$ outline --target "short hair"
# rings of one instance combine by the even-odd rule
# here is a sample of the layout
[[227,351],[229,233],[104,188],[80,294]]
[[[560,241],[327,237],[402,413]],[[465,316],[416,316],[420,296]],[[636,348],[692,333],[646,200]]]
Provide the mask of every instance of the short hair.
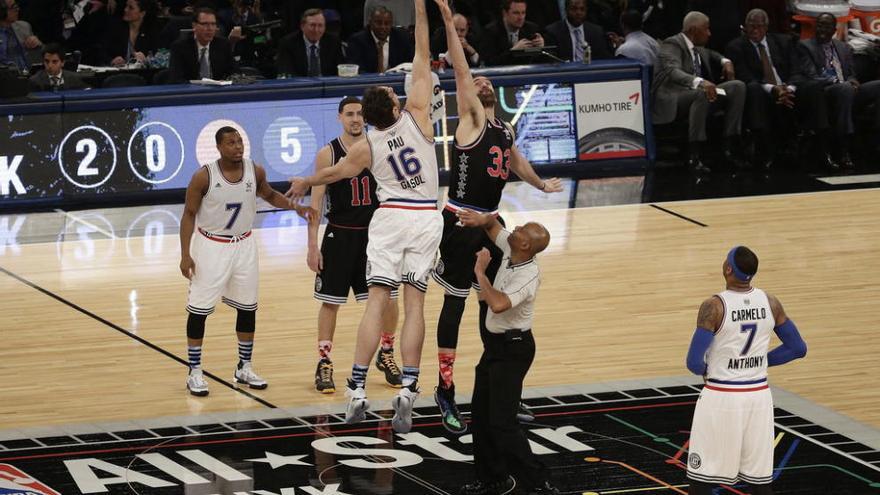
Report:
[[683,22],[682,31],[685,32],[702,24],[709,21],[709,17],[701,12],[697,11],[690,11],[684,18]]
[[824,17],[830,17],[832,21],[836,24],[837,20],[836,16],[829,12],[825,12],[823,13],[822,13],[816,17],[816,21],[818,22],[818,20]]
[[340,102],[338,106],[338,112],[340,115],[343,111],[345,106],[349,104],[361,104],[361,100],[355,96],[345,96]]
[[[564,3],[564,9],[567,11],[571,6],[571,4],[576,0],[565,0]],[[587,0],[580,0],[584,2],[586,8],[588,6],[587,3],[588,3]]]
[[738,269],[745,274],[749,276],[754,276],[757,272],[759,260],[756,254],[748,248],[744,246],[739,246],[734,253],[734,261]]
[[200,15],[203,14],[209,15],[213,15],[216,19],[217,15],[216,11],[210,7],[203,6],[194,10],[192,17],[192,22],[197,23]]
[[300,23],[305,22],[308,17],[319,15],[323,15],[323,10],[318,8],[312,8],[305,10],[301,16]]
[[621,14],[620,21],[623,28],[630,31],[641,31],[643,28],[643,16],[637,9],[628,9]]
[[371,8],[369,12],[368,19],[372,19],[375,14],[389,14],[393,17],[393,12],[385,6],[381,5],[376,5]]
[[502,11],[509,11],[512,3],[520,3],[528,5],[526,0],[503,0],[502,5]]
[[364,121],[370,125],[382,129],[387,128],[394,124],[395,120],[393,112],[394,104],[392,99],[385,88],[380,86],[372,86],[365,89],[361,102]]
[[238,133],[238,130],[230,126],[223,126],[216,131],[215,136],[215,142],[218,146],[222,141],[226,134],[234,133]]
[[43,55],[50,54],[55,54],[59,57],[62,62],[64,62],[66,57],[65,52],[63,48],[60,44],[56,43],[49,43],[44,46],[42,53]]
[[766,11],[759,8],[755,8],[748,12],[745,19],[745,23],[748,24],[753,20],[760,22],[765,25],[769,25],[769,17]]
[[134,0],[137,5],[139,9],[145,13],[145,17],[151,19],[157,16],[158,12],[158,5],[156,0]]

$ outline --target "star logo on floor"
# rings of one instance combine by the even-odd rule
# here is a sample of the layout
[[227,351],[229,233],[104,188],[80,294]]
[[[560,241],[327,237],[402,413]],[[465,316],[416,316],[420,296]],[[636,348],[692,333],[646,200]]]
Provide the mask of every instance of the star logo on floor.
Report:
[[285,456],[266,451],[265,453],[266,457],[254,459],[248,459],[246,461],[268,463],[273,470],[283,466],[294,465],[311,466],[311,464],[302,461],[300,460],[308,455],[295,455]]

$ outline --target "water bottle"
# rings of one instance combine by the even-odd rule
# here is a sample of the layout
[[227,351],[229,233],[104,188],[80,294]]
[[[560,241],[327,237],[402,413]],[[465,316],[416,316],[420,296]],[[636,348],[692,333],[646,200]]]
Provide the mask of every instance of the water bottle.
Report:
[[585,42],[583,48],[583,53],[582,62],[585,64],[590,64],[591,62],[591,49],[590,44]]

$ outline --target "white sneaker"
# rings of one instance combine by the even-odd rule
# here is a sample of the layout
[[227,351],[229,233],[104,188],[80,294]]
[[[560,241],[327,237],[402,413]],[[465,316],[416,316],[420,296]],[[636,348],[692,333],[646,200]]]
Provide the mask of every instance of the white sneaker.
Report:
[[351,379],[348,379],[345,395],[350,398],[347,408],[345,418],[346,423],[353,424],[363,421],[366,417],[366,412],[369,408],[369,402],[366,397],[365,389],[362,387],[357,387]]
[[234,380],[240,384],[245,384],[254,389],[264,389],[268,386],[267,382],[255,373],[252,368],[252,364],[249,362],[244,363],[240,363],[234,372]]
[[207,396],[209,392],[207,383],[204,378],[202,369],[198,368],[196,369],[190,369],[186,382],[186,386],[191,395],[202,397]]
[[415,401],[420,393],[415,382],[413,384],[401,388],[398,393],[392,400],[392,407],[395,413],[392,419],[392,427],[395,432],[400,433],[406,433],[410,431],[412,426],[412,412]]

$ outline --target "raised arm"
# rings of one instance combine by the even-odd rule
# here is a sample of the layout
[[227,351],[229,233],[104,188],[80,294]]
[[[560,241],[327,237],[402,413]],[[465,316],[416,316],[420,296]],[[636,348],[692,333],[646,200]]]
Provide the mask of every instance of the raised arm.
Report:
[[430,117],[430,110],[433,85],[430,68],[430,54],[428,26],[425,4],[425,0],[415,0],[416,21],[415,28],[415,53],[412,64],[412,84],[408,93],[405,109],[411,113],[425,136],[431,138],[433,137],[433,128]]
[[203,196],[207,193],[209,184],[209,175],[206,167],[201,167],[193,176],[187,188],[184,209],[181,220],[179,233],[180,237],[181,255],[180,269],[183,276],[189,279],[195,274],[195,265],[190,253],[190,245],[195,226],[195,218],[201,204]]
[[[534,170],[529,161],[521,153],[515,143],[511,148],[511,155],[510,168],[520,179],[545,193],[550,193],[559,192],[563,190],[562,182],[557,178],[553,178],[545,180],[541,179]],[[512,136],[515,142],[515,135],[514,131],[509,125],[505,123]]]
[[[456,133],[460,130],[464,133],[469,134],[482,129],[486,119],[485,112],[479,99],[465,54],[460,40],[454,26],[452,13],[448,5],[448,0],[435,0],[442,15],[445,27],[448,51],[447,55],[452,62],[456,84],[456,96],[459,118],[459,122]],[[470,136],[459,136],[464,139]]]
[[372,157],[370,148],[367,140],[362,140],[353,145],[348,154],[334,166],[325,168],[308,177],[294,177],[288,180],[292,185],[284,195],[293,200],[297,200],[305,196],[310,187],[329,184],[339,180],[353,177],[358,175],[366,168],[371,166]]

